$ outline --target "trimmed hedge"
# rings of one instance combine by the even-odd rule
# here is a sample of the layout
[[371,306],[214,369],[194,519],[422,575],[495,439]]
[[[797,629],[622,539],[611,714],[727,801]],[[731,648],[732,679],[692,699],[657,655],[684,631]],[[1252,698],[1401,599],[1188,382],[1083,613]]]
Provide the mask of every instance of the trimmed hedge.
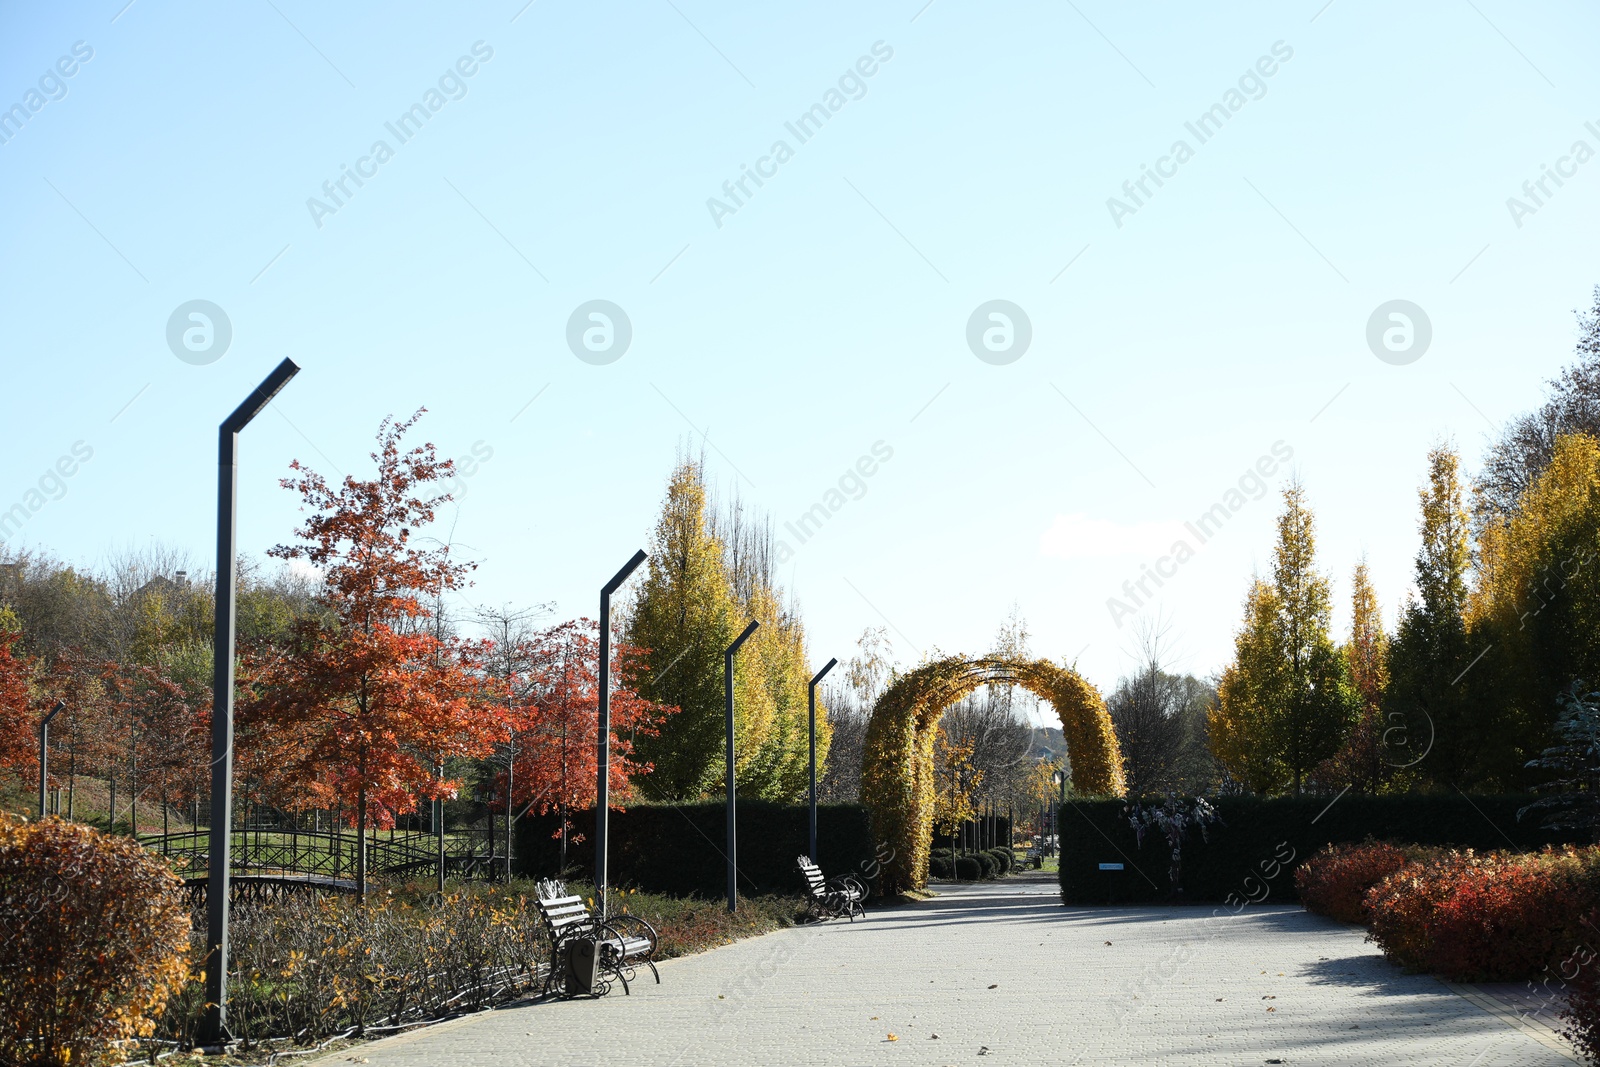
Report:
[[[608,866],[612,883],[667,895],[718,898],[726,896],[726,807],[720,802],[675,805],[637,805],[611,813]],[[803,888],[795,861],[809,850],[808,808],[741,799],[737,802],[739,891],[743,895],[770,893],[798,894]],[[826,876],[875,874],[874,847],[866,807],[842,805],[818,805],[818,863]],[[525,878],[553,877],[559,874],[560,840],[552,836],[560,823],[554,815],[526,818],[518,823],[514,866]],[[593,811],[575,812],[574,836],[582,834],[582,842],[569,842],[567,862],[587,880],[594,876]]]
[[[1331,796],[1268,798],[1242,796],[1209,798],[1224,822],[1209,828],[1209,843],[1194,829],[1184,839],[1182,880],[1185,900],[1212,902],[1258,900],[1292,903],[1297,900],[1293,869],[1331,843],[1359,842],[1369,837],[1484,851],[1509,848],[1531,850],[1567,842],[1569,835],[1517,820],[1516,812],[1531,800],[1526,795],[1466,797],[1460,794],[1409,794],[1389,796],[1344,796],[1330,805]],[[1069,801],[1060,811],[1061,848],[1060,881],[1064,903],[1080,904],[1166,901],[1169,897],[1169,851],[1162,834],[1147,832],[1141,849],[1123,812],[1124,801]],[[1122,863],[1123,870],[1100,871],[1101,863]]]
[[[960,868],[962,880],[993,879],[1009,873],[1015,866],[1014,856],[1005,847],[972,853],[960,858],[969,864]],[[933,877],[949,879],[957,876],[957,861],[949,849],[933,850],[929,863],[929,874]]]

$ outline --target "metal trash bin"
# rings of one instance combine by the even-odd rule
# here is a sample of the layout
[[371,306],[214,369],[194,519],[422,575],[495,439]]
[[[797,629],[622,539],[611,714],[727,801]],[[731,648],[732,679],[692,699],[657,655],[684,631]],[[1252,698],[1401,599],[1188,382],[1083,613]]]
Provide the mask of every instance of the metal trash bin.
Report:
[[568,996],[593,995],[599,981],[600,945],[594,938],[575,937],[567,940],[565,954],[565,988]]

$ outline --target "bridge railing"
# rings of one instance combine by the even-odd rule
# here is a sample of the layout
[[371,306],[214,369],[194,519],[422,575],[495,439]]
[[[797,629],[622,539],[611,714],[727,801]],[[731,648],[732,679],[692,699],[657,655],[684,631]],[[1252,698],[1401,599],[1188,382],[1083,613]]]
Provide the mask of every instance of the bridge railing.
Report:
[[[263,832],[252,830],[235,832],[230,835],[230,869],[237,871],[278,871],[325,876],[334,878],[353,877],[357,868],[359,839],[353,835],[321,832]],[[369,837],[367,844],[368,872],[375,874],[435,868],[437,861],[436,838],[425,834],[408,834],[403,837]],[[210,832],[204,829],[190,832],[141,836],[140,841],[148,848],[167,856],[180,876],[187,878],[204,875],[209,864]]]
[[[350,833],[248,829],[230,834],[230,871],[241,874],[275,872],[353,880],[357,871],[359,838]],[[367,840],[367,866],[369,875],[425,875],[437,873],[439,840],[431,833],[370,835]],[[164,834],[141,835],[139,839],[147,848],[167,856],[177,873],[187,880],[205,877],[209,862],[210,835],[207,829]],[[503,874],[504,854],[490,853],[483,835],[468,833],[448,836],[445,858],[446,873],[453,877],[496,878]]]

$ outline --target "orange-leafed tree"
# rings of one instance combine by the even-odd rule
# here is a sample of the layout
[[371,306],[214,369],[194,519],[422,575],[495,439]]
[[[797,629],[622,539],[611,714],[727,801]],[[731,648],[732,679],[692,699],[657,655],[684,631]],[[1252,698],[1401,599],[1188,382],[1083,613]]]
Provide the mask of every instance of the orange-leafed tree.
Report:
[[37,718],[30,706],[29,687],[32,665],[26,657],[13,647],[20,638],[20,631],[0,626],[0,770],[23,777],[37,773]]
[[292,787],[323,804],[337,799],[357,825],[357,891],[365,895],[367,827],[391,827],[395,815],[414,811],[419,797],[453,796],[460,783],[434,779],[434,764],[448,757],[480,758],[504,732],[504,706],[490,699],[481,670],[482,645],[436,634],[429,605],[446,592],[463,587],[471,567],[452,560],[448,546],[420,535],[450,496],[438,488],[454,474],[450,460],[439,460],[431,443],[402,452],[402,440],[424,410],[403,422],[385,419],[379,428],[375,475],[369,481],[346,476],[338,488],[296,461],[283,485],[298,492],[310,516],[296,533],[305,543],[276,546],[270,554],[286,560],[302,560],[321,571],[326,611],[298,621],[287,644],[263,651],[248,664],[251,691],[245,713],[278,788]]
[[51,721],[50,732],[52,787],[65,781],[66,795],[65,816],[75,818],[75,786],[78,773],[95,771],[106,754],[107,725],[105,719],[105,700],[102,669],[76,646],[64,646],[55,650],[46,667],[37,674],[39,708],[51,708],[60,700],[66,707]]
[[[598,801],[598,710],[599,624],[585,618],[550,627],[530,636],[520,661],[528,666],[525,674],[513,681],[511,723],[516,732],[514,802],[518,808],[541,815],[557,812],[562,864],[564,868],[568,842],[582,839],[572,833],[571,812],[594,807]],[[662,720],[679,709],[647,700],[638,695],[633,683],[645,661],[644,650],[627,645],[612,644],[611,738],[608,782],[610,807],[619,808],[632,798],[634,779],[651,772],[652,765],[635,759],[633,741],[636,736],[657,736]]]
[[158,797],[164,833],[170,803],[194,800],[209,782],[211,698],[209,688],[184,681],[160,666],[106,664],[101,677],[103,690],[101,726],[103,742],[128,775],[130,798],[130,825],[138,833],[138,803],[142,797]]

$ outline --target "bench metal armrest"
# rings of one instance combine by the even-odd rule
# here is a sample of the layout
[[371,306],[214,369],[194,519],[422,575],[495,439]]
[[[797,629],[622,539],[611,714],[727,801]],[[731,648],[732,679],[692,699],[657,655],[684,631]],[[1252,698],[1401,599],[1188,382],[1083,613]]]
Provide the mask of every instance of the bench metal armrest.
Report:
[[570,940],[578,937],[599,938],[601,925],[592,916],[568,924],[558,934],[546,923],[546,928],[554,947],[558,948]]
[[653,926],[640,916],[625,913],[608,916],[605,924],[615,929],[620,933],[634,932],[636,936],[645,937],[650,943],[649,955],[653,957],[659,945],[659,935]]
[[852,875],[842,875],[828,880],[827,887],[836,892],[841,892],[854,895],[862,899],[867,896],[865,886]]

